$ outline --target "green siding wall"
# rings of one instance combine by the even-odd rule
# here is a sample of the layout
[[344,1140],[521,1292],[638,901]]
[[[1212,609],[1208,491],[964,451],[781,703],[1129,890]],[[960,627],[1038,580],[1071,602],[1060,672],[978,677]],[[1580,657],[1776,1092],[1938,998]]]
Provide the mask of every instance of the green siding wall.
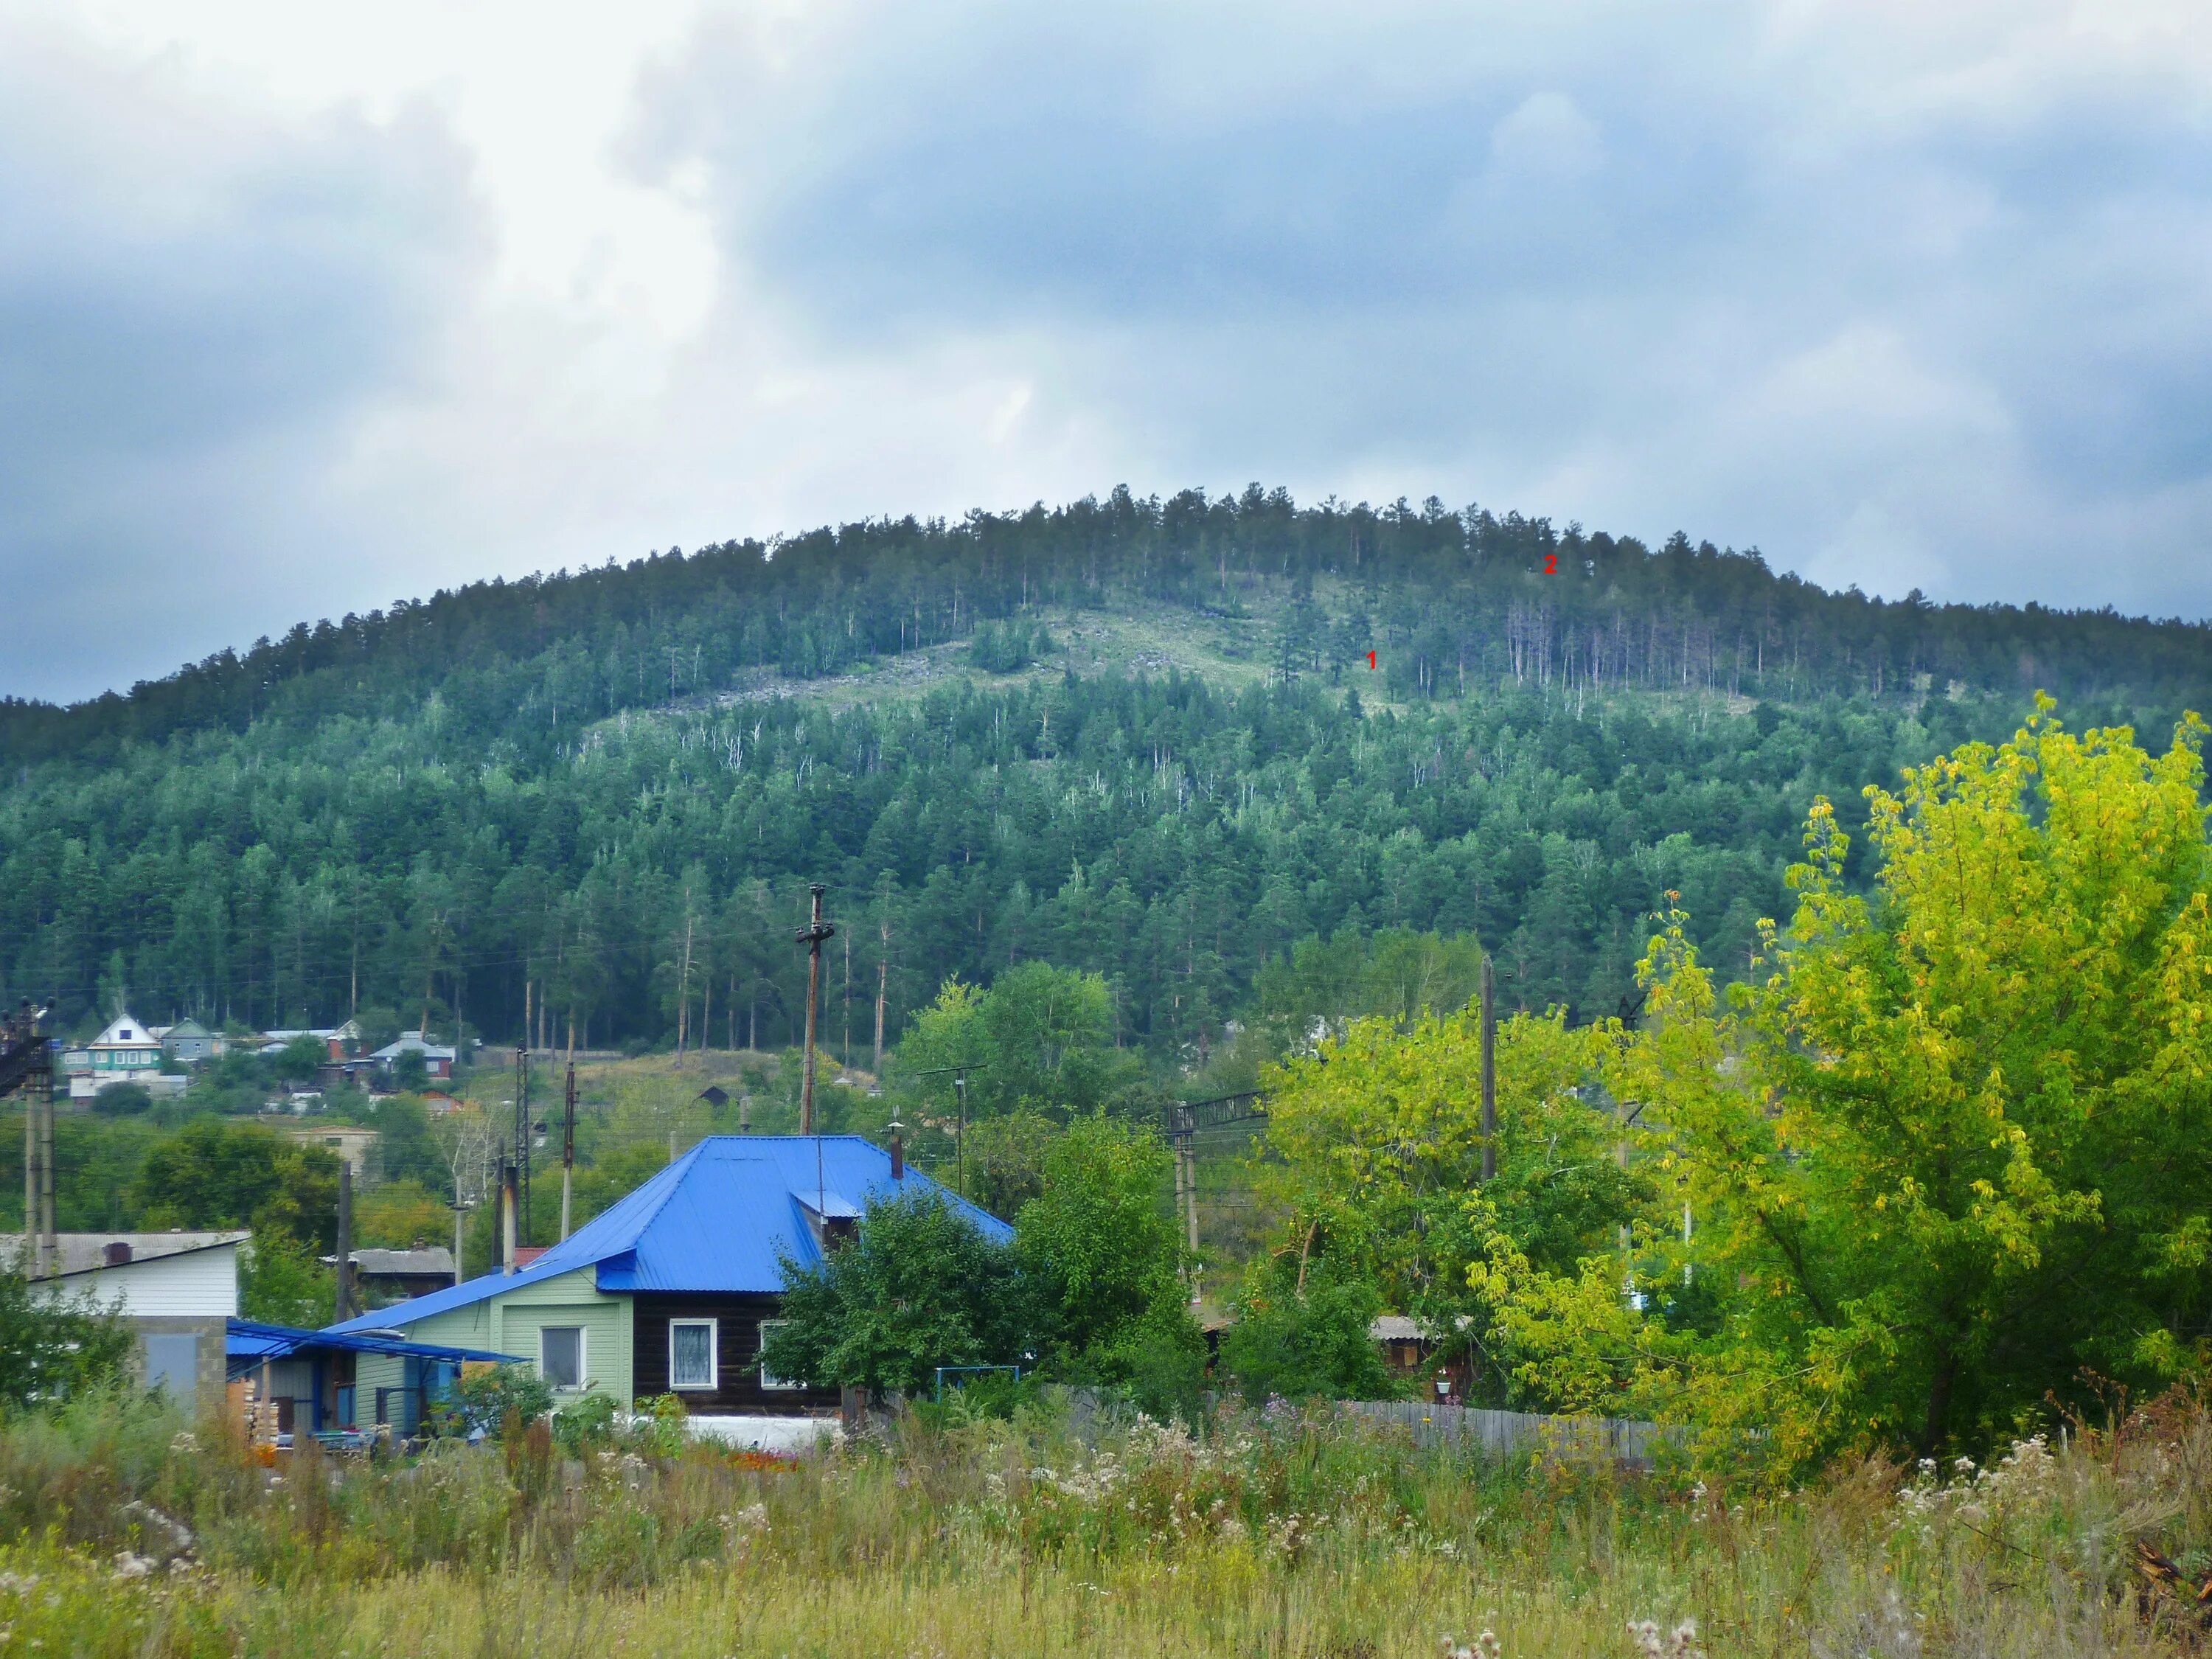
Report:
[[[544,1325],[583,1327],[587,1392],[606,1395],[625,1408],[632,1402],[632,1318],[628,1298],[599,1293],[592,1268],[584,1268],[403,1326],[410,1340],[510,1354],[535,1365],[538,1356],[538,1331]],[[375,1386],[398,1386],[402,1361],[363,1354],[357,1372],[361,1400],[372,1401]]]

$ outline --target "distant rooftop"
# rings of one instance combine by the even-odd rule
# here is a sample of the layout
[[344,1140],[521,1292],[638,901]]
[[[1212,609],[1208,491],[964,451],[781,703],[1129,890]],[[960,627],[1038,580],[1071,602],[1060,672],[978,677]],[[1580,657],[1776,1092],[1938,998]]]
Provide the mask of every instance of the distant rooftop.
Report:
[[[108,1265],[105,1255],[111,1244],[128,1244],[133,1263],[242,1243],[251,1238],[249,1231],[203,1231],[62,1233],[58,1235],[60,1272],[64,1276],[98,1270]],[[23,1234],[0,1234],[0,1259],[16,1261],[25,1249]]]

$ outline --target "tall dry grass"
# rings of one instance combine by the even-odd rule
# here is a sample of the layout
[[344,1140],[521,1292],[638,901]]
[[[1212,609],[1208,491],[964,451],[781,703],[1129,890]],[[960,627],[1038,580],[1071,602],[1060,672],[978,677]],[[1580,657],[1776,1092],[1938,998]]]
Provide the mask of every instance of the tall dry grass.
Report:
[[663,1460],[619,1449],[570,1462],[540,1432],[504,1447],[442,1446],[415,1459],[343,1464],[307,1451],[276,1471],[141,1404],[94,1400],[0,1431],[0,1654],[572,1655],[1079,1655],[1437,1656],[1443,1639],[1506,1656],[2162,1655],[2203,1640],[2172,1594],[2143,1594],[2133,1551],[2145,1542],[2190,1575],[2212,1571],[2212,1422],[2201,1401],[2175,1397],[2105,1429],[2019,1445],[1990,1467],[1904,1469],[1869,1461],[1786,1496],[1559,1460],[1488,1467],[1353,1420],[1286,1412],[1220,1417],[1200,1436],[1134,1419],[1034,1408],[1011,1423],[904,1421],[878,1442],[765,1471],[700,1446]]

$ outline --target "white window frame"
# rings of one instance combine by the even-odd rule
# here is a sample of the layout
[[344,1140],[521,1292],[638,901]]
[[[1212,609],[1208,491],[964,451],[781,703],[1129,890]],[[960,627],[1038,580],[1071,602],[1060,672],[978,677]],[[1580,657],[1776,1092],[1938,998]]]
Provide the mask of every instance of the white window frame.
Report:
[[[803,1383],[772,1376],[763,1362],[758,1367],[761,1387],[765,1391],[792,1391],[804,1389]],[[766,1319],[759,1322],[757,1332],[759,1346],[756,1353],[764,1352],[771,1331],[787,1322],[781,1319]]]
[[[589,1387],[588,1350],[588,1328],[580,1324],[573,1325],[564,1324],[556,1326],[539,1326],[538,1330],[538,1374],[557,1392],[583,1392]],[[576,1381],[573,1385],[556,1382],[550,1377],[545,1361],[545,1336],[548,1330],[574,1330],[577,1337],[577,1352]]]
[[[672,1392],[692,1392],[712,1393],[719,1390],[719,1321],[713,1318],[671,1318],[668,1330],[668,1365],[669,1388]],[[704,1382],[679,1382],[677,1376],[676,1334],[678,1328],[703,1328],[708,1332],[708,1376]]]

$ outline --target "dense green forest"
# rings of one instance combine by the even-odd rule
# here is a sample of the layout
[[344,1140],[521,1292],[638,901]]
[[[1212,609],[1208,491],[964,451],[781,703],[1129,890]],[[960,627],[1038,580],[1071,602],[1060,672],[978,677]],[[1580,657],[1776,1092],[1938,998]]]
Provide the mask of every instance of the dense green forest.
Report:
[[[1961,741],[2008,733],[2036,687],[2057,692],[2071,722],[2119,718],[2154,731],[2212,690],[2212,635],[2202,625],[1830,594],[1744,555],[1675,539],[1662,548],[1474,509],[1308,507],[1254,487],[1240,497],[1109,498],[958,523],[876,522],[465,590],[310,629],[74,708],[0,704],[0,996],[52,997],[77,1022],[126,988],[138,1012],[280,1026],[341,1019],[518,1036],[527,1002],[556,1039],[574,1017],[580,1043],[783,1047],[797,1034],[805,963],[791,940],[811,879],[831,890],[827,1041],[866,1060],[880,970],[892,1037],[951,975],[981,981],[1036,958],[1102,972],[1124,1044],[1196,1059],[1300,941],[1395,927],[1477,935],[1497,950],[1512,1002],[1607,1014],[1628,1006],[1648,914],[1676,891],[1709,961],[1742,962],[1757,918],[1784,911],[1781,877],[1818,793],[1856,823],[1861,787]],[[1101,618],[1150,629],[1120,655],[1087,646]]]

